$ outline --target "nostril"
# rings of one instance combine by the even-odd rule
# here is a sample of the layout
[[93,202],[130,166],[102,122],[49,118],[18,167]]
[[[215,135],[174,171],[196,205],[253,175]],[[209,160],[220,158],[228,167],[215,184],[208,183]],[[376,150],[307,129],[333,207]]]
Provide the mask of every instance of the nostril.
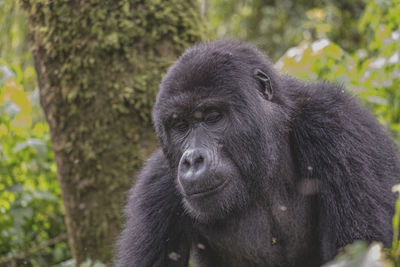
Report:
[[202,151],[199,149],[191,149],[193,150],[189,150],[185,151],[180,162],[179,169],[180,170],[182,175],[187,176],[194,175],[194,173],[198,173],[195,175],[198,175],[202,172],[198,172],[205,168],[207,163],[207,156],[204,151]]
[[189,168],[191,165],[188,159],[186,159],[183,161],[183,165],[185,168]]
[[194,163],[195,165],[199,165],[199,164],[203,163],[204,159],[203,156],[200,155],[198,158],[197,157]]

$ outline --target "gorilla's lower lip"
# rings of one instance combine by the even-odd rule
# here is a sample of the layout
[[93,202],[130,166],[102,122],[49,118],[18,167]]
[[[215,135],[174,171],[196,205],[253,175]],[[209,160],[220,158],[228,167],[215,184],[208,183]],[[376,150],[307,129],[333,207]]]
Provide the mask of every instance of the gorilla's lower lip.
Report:
[[228,183],[228,180],[230,179],[225,179],[223,182],[212,188],[203,190],[203,191],[196,192],[188,194],[186,194],[186,197],[192,198],[203,197],[207,195],[209,195],[217,192],[225,187]]

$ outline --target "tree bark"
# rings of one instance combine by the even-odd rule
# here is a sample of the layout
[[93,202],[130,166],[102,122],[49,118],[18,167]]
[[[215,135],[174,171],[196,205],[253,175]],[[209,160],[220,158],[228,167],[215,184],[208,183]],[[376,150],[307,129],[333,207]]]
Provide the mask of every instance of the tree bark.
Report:
[[78,265],[88,258],[110,264],[113,256],[113,243],[121,227],[121,208],[125,200],[127,189],[133,184],[134,174],[142,163],[143,158],[151,152],[156,144],[151,123],[151,110],[160,81],[167,68],[188,45],[202,39],[202,25],[196,0],[149,0],[145,1],[129,0],[19,0],[27,15],[40,91],[41,103],[50,127],[52,144],[58,169],[58,178],[62,190],[70,248]]

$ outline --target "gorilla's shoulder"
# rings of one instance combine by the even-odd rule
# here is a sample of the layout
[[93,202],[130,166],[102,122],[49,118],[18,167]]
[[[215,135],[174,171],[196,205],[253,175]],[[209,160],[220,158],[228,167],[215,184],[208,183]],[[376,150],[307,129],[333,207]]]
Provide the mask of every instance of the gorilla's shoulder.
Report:
[[[324,158],[331,165],[339,165],[348,166],[348,159],[355,159],[364,161],[360,165],[365,169],[380,168],[372,163],[380,162],[383,167],[389,161],[394,166],[398,166],[398,160],[395,156],[397,153],[397,149],[386,130],[374,117],[368,110],[362,107],[357,98],[346,91],[342,86],[326,82],[318,82],[314,83],[309,83],[302,92],[299,102],[294,123],[293,132],[300,150],[306,154],[308,159],[314,158],[317,162]],[[373,145],[376,144],[379,139],[379,145]]]
[[373,116],[369,111],[362,107],[356,97],[345,90],[341,85],[325,81],[321,82],[307,83],[299,93],[299,99],[297,102],[298,106],[297,113],[303,121],[306,120],[312,120],[315,122],[326,122],[324,123],[333,122],[337,123],[341,125],[351,121],[367,121],[371,123],[376,127],[380,128],[373,117]]

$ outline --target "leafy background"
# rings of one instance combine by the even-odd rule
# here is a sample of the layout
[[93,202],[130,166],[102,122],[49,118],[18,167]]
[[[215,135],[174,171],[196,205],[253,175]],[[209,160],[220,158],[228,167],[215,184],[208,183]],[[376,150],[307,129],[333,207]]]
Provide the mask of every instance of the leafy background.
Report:
[[[325,79],[342,85],[350,92],[358,97],[365,105],[392,134],[400,146],[400,0],[337,0],[333,1],[245,0],[240,1],[226,0],[201,1],[211,39],[236,38],[252,42],[266,52],[276,64],[276,68],[299,78],[309,80]],[[0,0],[0,266],[16,266],[22,263],[28,266],[74,266],[67,242],[61,193],[56,177],[56,167],[50,145],[49,129],[41,111],[34,67],[29,46],[25,17],[14,0]],[[367,245],[361,242],[348,247],[336,260],[336,264],[358,265],[368,262],[399,266],[399,243],[394,241],[392,249],[382,249],[379,244]],[[398,212],[393,221],[395,232],[398,236],[400,204],[398,202]],[[102,264],[88,261],[88,266],[101,266]]]

